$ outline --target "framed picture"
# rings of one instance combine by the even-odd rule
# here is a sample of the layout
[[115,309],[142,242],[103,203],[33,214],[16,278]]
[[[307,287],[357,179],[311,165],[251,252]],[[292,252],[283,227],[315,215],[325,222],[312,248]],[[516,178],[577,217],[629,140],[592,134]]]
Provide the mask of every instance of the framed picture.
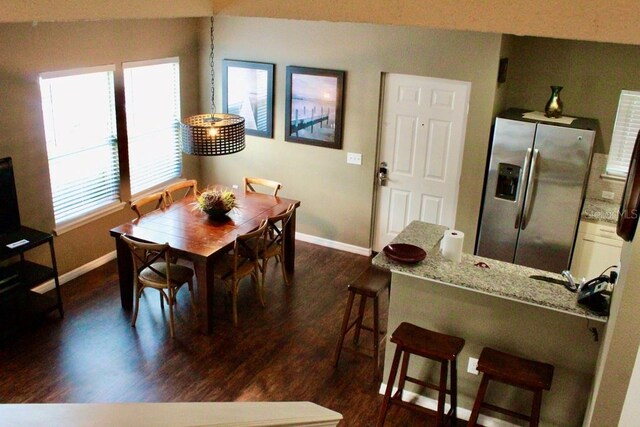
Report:
[[245,134],[273,138],[273,86],[274,64],[232,60],[225,60],[223,62],[222,78],[223,92],[223,112],[238,115],[245,118]]
[[288,66],[286,74],[285,136],[286,141],[294,142],[336,149],[342,149],[343,101],[345,72],[341,71],[302,67]]

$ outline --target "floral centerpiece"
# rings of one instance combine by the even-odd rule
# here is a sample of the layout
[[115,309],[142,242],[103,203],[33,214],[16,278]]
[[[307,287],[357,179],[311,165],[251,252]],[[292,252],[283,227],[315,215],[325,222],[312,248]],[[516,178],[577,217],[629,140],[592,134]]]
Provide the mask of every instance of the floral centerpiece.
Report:
[[225,189],[207,189],[200,194],[196,199],[197,207],[199,210],[213,217],[222,217],[232,209],[238,206],[235,195],[231,190]]

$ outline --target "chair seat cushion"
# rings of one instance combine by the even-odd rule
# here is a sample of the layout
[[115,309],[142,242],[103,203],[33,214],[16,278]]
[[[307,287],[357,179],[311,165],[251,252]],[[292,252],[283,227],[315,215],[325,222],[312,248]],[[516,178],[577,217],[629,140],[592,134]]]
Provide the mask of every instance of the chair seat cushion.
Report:
[[[147,267],[140,273],[139,277],[147,282],[166,286],[166,280],[167,264],[164,262],[158,262],[151,265],[151,268]],[[171,279],[174,285],[180,285],[192,279],[194,273],[191,268],[177,264],[170,264]],[[161,275],[152,270],[160,271]]]
[[[233,266],[234,258],[232,253],[227,253],[217,258],[216,259],[214,269],[214,276],[220,278],[224,280],[231,278],[233,274]],[[250,261],[246,262],[241,262],[238,266],[237,274],[238,278],[246,276],[252,273],[254,269],[254,263]]]

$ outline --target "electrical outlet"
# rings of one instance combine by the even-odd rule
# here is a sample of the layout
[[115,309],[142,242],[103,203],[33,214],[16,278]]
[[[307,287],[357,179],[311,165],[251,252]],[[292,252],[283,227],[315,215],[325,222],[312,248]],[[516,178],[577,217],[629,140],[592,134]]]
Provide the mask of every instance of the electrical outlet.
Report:
[[477,364],[478,366],[478,360],[479,359],[470,357],[468,361],[468,367],[467,369],[468,373],[475,374],[473,375],[478,375]]
[[615,196],[615,193],[610,191],[602,191],[601,195],[603,199],[608,200],[613,200]]
[[350,164],[358,165],[362,165],[362,154],[360,153],[354,153],[348,152],[347,155],[347,163]]

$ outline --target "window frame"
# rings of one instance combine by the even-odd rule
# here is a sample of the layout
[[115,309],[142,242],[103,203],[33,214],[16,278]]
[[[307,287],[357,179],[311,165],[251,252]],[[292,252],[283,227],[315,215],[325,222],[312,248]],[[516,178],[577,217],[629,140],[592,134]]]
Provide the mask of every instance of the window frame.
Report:
[[[154,191],[176,181],[183,180],[183,168],[184,168],[179,134],[180,130],[181,112],[182,108],[181,101],[180,57],[178,56],[159,58],[146,60],[122,62],[122,73],[124,92],[124,114],[127,119],[127,144],[126,149],[128,156],[128,167],[127,172],[129,179],[129,192],[132,199]],[[178,162],[177,174],[170,177],[164,180],[155,182],[150,186],[134,191],[133,184],[133,179],[131,155],[132,140],[131,125],[128,111],[127,110],[128,95],[127,82],[127,71],[135,68],[153,66],[153,65],[174,64],[177,68],[177,80],[175,83],[175,91],[177,102],[174,106],[175,110],[176,126],[175,130],[176,142],[175,152]]]
[[[99,66],[85,67],[40,73],[38,81],[40,90],[41,106],[43,117],[43,131],[45,135],[45,143],[47,155],[47,161],[54,225],[53,232],[59,235],[122,209],[125,204],[122,200],[119,149],[119,143],[117,131],[117,112],[115,95],[116,67],[112,64]],[[110,145],[113,153],[113,168],[109,171],[115,178],[104,182],[113,184],[114,191],[111,195],[113,200],[102,204],[93,209],[84,210],[75,215],[58,219],[53,202],[54,196],[54,190],[52,185],[51,162],[61,153],[51,152],[50,148],[57,140],[55,136],[51,140],[49,132],[54,132],[52,125],[54,110],[53,99],[50,94],[45,94],[45,89],[51,88],[51,84],[46,80],[99,73],[104,72],[109,73],[110,84],[109,93],[105,94],[109,98],[110,108],[109,114],[111,141],[105,144]],[[82,152],[83,148],[71,150],[67,155],[73,155]],[[88,148],[95,148],[101,145],[92,145]]]
[[[616,180],[626,180],[627,175],[632,153],[637,136],[640,131],[640,124],[634,125],[634,120],[640,120],[640,91],[622,90],[619,98],[609,152],[604,177]],[[622,172],[624,164],[626,164],[626,172]]]

